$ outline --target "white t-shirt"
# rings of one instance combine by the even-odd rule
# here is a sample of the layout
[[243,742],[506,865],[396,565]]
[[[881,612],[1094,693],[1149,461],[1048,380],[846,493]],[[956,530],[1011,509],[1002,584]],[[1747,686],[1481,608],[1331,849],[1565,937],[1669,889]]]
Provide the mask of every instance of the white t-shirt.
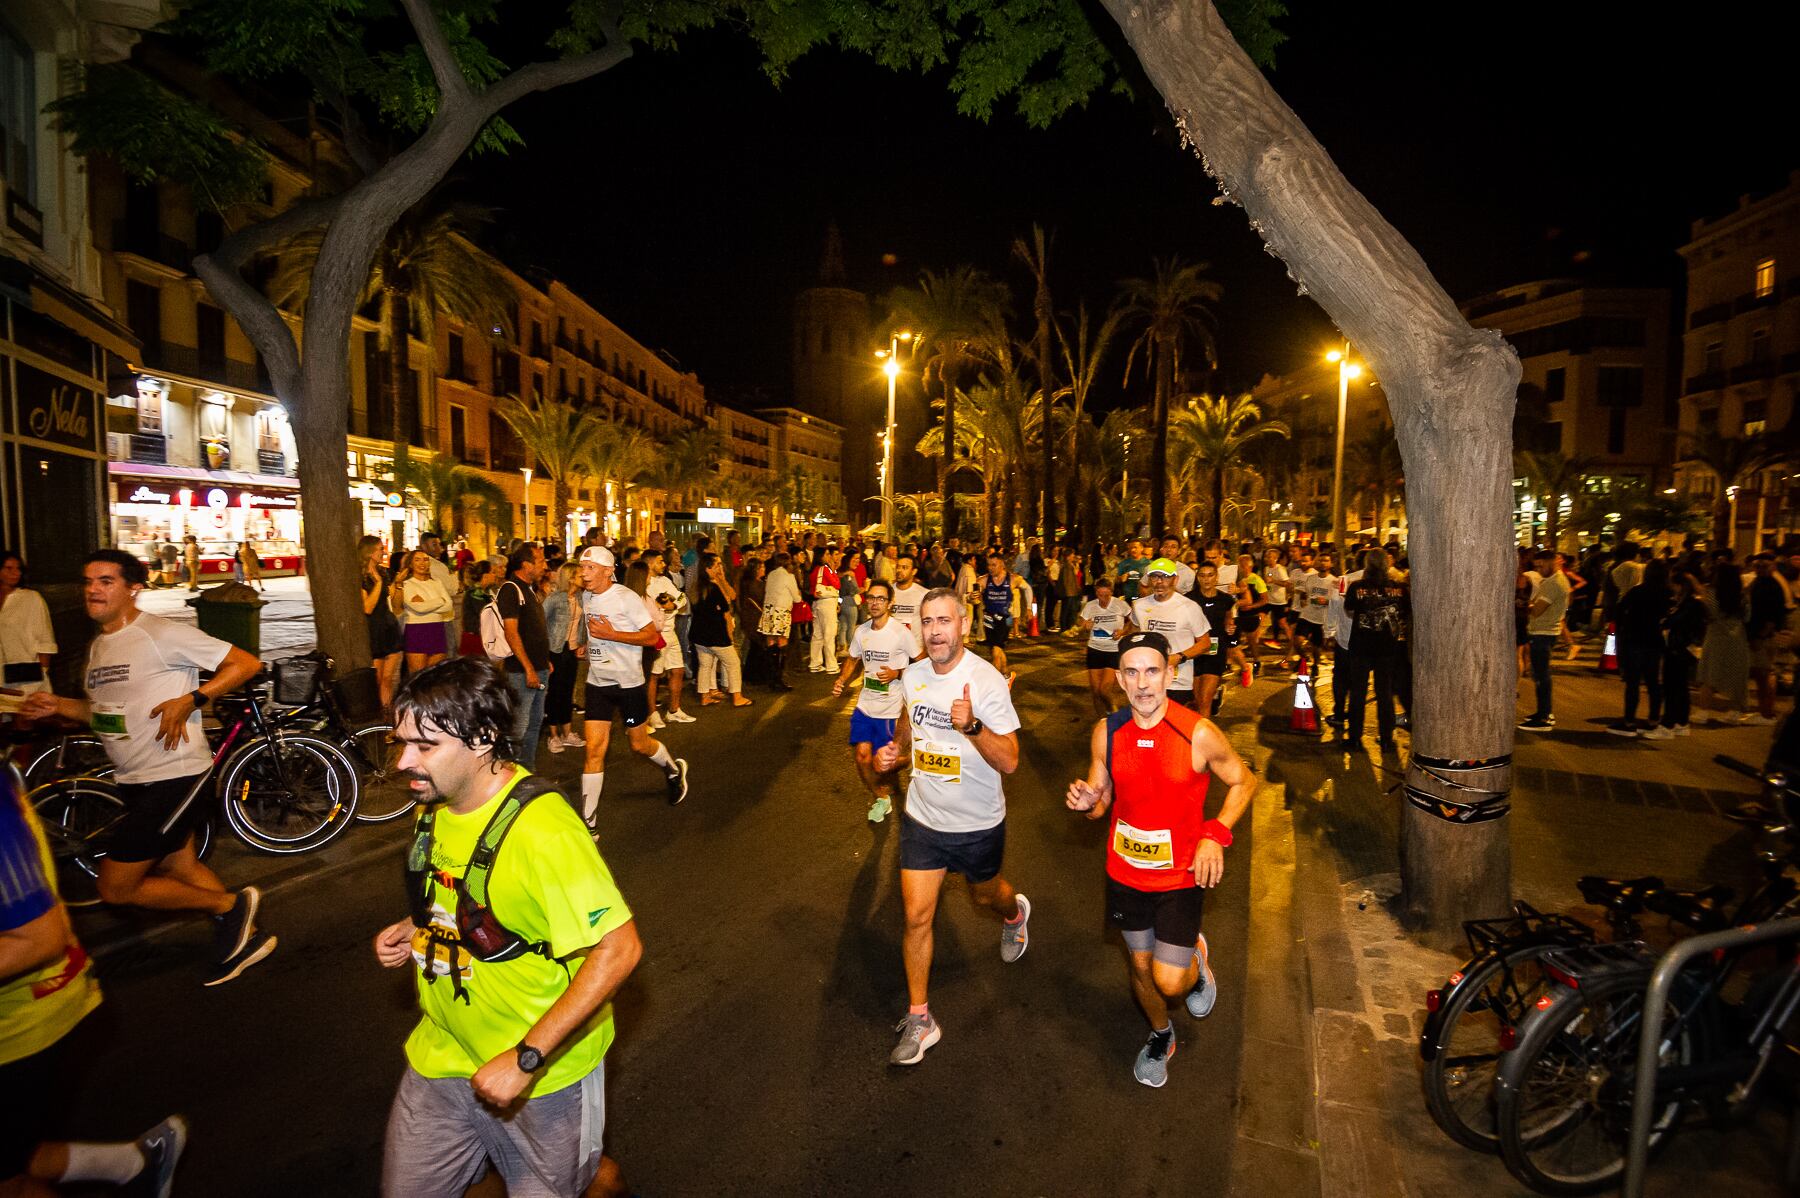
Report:
[[903,714],[905,703],[901,690],[904,680],[896,678],[883,682],[877,676],[882,669],[904,670],[921,651],[917,636],[905,625],[890,617],[882,628],[877,629],[872,620],[859,625],[852,634],[847,655],[860,659],[863,665],[862,688],[856,705],[857,709],[874,718],[894,718]]
[[1187,595],[1194,589],[1196,578],[1195,569],[1184,563],[1178,563],[1175,587],[1178,594]]
[[1092,628],[1087,648],[1116,654],[1121,630],[1131,614],[1131,604],[1116,595],[1105,608],[1096,600],[1088,600],[1080,614],[1081,621],[1092,621]]
[[[659,630],[663,627],[665,618],[689,614],[685,592],[665,574],[649,578],[646,587],[646,595],[652,609],[657,613]],[[669,596],[673,601],[665,608],[657,602],[661,596]]]
[[929,589],[915,581],[907,586],[895,588],[890,606],[890,615],[908,627],[917,638],[921,635],[919,608]]
[[[589,634],[588,639],[588,685],[617,687],[629,689],[645,685],[643,667],[645,646],[598,638]],[[587,618],[603,616],[619,632],[633,632],[659,625],[650,603],[626,586],[616,582],[599,595],[586,590],[580,595],[584,634]]]
[[[54,655],[58,650],[45,601],[40,593],[19,587],[9,594],[0,608],[0,661],[9,664],[37,664],[39,654]],[[21,681],[4,684],[13,689],[28,693],[48,689],[48,679],[36,681]],[[16,708],[17,699],[11,705]]]
[[1336,580],[1331,575],[1322,573],[1315,569],[1307,571],[1297,582],[1295,588],[1300,618],[1322,626],[1327,620],[1330,599],[1336,592]]
[[[1166,638],[1172,653],[1180,653],[1192,647],[1201,637],[1210,635],[1211,626],[1198,604],[1191,599],[1177,594],[1160,601],[1153,596],[1141,597],[1133,604],[1134,622],[1141,630],[1158,632]],[[1193,690],[1193,661],[1184,659],[1179,664],[1169,688],[1177,690]]]
[[120,783],[146,783],[193,776],[210,770],[212,756],[197,710],[188,717],[186,740],[167,750],[157,739],[162,720],[150,713],[158,704],[190,693],[198,687],[200,670],[216,670],[224,661],[232,646],[191,626],[143,612],[118,632],[97,634],[89,649],[84,681],[92,706],[91,727],[101,738]]
[[1221,588],[1229,590],[1237,583],[1239,568],[1235,562],[1222,564],[1217,567],[1218,583]]
[[1350,585],[1360,580],[1364,573],[1361,569],[1338,578],[1327,605],[1328,625],[1339,646],[1347,649],[1350,643],[1352,623],[1344,608],[1344,594]]
[[948,673],[938,674],[929,658],[908,666],[901,680],[911,731],[912,768],[906,796],[906,816],[926,827],[943,832],[971,832],[989,829],[1004,821],[1006,812],[1001,775],[982,758],[969,739],[950,725],[950,708],[968,685],[974,717],[997,734],[1014,733],[1020,726],[1004,677],[990,664],[966,649]]
[[1274,606],[1284,606],[1290,603],[1289,573],[1285,567],[1278,564],[1265,567],[1261,574],[1268,588],[1268,602]]

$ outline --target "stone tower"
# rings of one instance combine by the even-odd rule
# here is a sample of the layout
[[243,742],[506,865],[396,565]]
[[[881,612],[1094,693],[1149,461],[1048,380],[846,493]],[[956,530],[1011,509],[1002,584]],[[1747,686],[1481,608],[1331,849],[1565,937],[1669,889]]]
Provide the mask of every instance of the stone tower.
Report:
[[879,440],[886,420],[886,385],[869,338],[869,302],[866,295],[849,285],[841,233],[835,223],[829,227],[816,283],[798,294],[794,308],[792,352],[793,406],[843,427],[842,482],[848,523],[855,529],[879,519],[880,504],[869,496],[878,495]]

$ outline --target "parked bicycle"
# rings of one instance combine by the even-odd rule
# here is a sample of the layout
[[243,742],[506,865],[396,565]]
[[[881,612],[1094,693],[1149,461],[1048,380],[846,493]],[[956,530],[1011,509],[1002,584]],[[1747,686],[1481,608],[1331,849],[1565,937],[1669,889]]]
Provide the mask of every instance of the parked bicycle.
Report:
[[397,767],[402,747],[396,740],[392,723],[382,718],[356,719],[358,710],[372,705],[372,695],[360,703],[355,692],[361,682],[374,689],[372,670],[351,678],[339,679],[333,676],[334,661],[323,653],[312,653],[278,660],[271,668],[273,702],[291,709],[272,719],[271,727],[308,729],[335,741],[354,766],[360,780],[360,795],[355,814],[357,822],[380,823],[399,818],[412,810],[418,799]]

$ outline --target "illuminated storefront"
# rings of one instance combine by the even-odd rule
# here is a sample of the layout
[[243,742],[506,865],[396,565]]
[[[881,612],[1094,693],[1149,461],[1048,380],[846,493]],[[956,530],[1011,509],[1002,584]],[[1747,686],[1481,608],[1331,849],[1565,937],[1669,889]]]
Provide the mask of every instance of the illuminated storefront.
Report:
[[202,578],[230,576],[240,542],[250,541],[266,577],[303,574],[301,502],[297,479],[234,474],[226,471],[147,467],[113,462],[110,468],[112,487],[112,527],[114,544],[154,563],[166,544],[183,545],[186,536],[195,535],[202,549]]

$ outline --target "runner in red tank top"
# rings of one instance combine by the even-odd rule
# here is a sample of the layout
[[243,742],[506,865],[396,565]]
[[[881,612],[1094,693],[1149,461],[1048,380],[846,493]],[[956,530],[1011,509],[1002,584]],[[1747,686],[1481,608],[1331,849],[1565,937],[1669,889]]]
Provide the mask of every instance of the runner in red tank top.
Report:
[[[1134,1064],[1134,1077],[1144,1085],[1162,1087],[1176,1043],[1166,1004],[1184,997],[1190,1014],[1198,1019],[1210,1013],[1217,994],[1200,930],[1203,891],[1221,881],[1232,827],[1246,811],[1256,789],[1256,779],[1216,726],[1193,711],[1168,702],[1168,685],[1173,676],[1167,640],[1156,632],[1139,632],[1121,640],[1118,677],[1129,706],[1099,721],[1092,730],[1090,776],[1071,785],[1066,805],[1096,820],[1111,811],[1107,847],[1107,906],[1109,923],[1120,929],[1126,944],[1132,992],[1153,1030]],[[1205,803],[1211,774],[1229,787],[1215,819],[1206,818]]]

